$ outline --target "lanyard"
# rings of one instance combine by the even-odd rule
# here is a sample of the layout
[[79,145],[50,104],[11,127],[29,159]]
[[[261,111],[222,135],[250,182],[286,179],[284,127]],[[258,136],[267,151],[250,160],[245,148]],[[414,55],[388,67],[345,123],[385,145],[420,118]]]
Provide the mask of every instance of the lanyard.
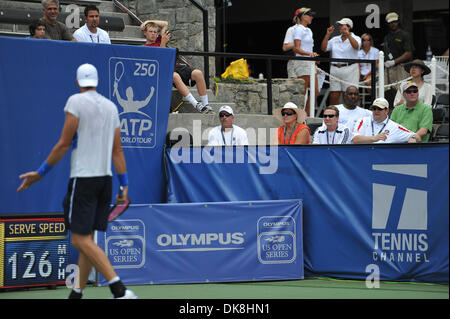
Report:
[[[385,127],[389,121],[389,117],[387,120],[377,134],[377,135],[380,134]],[[376,136],[374,134],[374,130],[373,119],[371,122],[372,134],[372,136]]]
[[[293,134],[295,131],[297,124],[295,124],[293,129],[289,137],[288,144],[292,144],[289,142],[291,142],[291,138]],[[285,125],[284,132],[284,139],[283,141],[285,145],[286,143],[286,136],[287,128]]]
[[[89,35],[91,39],[91,42],[95,43],[94,39],[92,35]],[[97,35],[97,43],[99,43],[99,35]]]
[[[220,129],[224,145],[227,146],[225,139],[224,134],[222,129]],[[231,146],[233,146],[233,136],[234,128],[233,126],[231,133]]]
[[[336,129],[333,134],[331,145],[332,144],[334,144],[334,140],[336,132],[337,129]],[[329,134],[327,129],[327,135],[326,133],[327,139],[327,144],[330,144],[329,141]]]

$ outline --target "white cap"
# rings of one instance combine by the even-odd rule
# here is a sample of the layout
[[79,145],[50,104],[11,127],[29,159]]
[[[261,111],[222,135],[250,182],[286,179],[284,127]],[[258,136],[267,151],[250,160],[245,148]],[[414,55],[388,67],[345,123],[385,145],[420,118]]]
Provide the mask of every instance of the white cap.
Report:
[[97,87],[98,83],[98,76],[97,69],[92,65],[87,63],[78,67],[77,72],[77,80],[80,87]]
[[398,21],[399,19],[399,17],[397,13],[395,12],[391,12],[387,14],[385,18],[387,23],[392,23],[390,22]]
[[353,23],[351,19],[347,18],[342,18],[342,19],[336,22],[337,23],[341,25],[349,25],[351,29],[352,27],[353,29]]
[[389,103],[386,99],[382,98],[377,98],[377,100],[376,98],[372,104],[372,106],[376,106],[382,109],[387,108],[389,108]]
[[230,106],[226,105],[222,106],[219,110],[219,114],[223,111],[224,111],[234,116],[233,110]]

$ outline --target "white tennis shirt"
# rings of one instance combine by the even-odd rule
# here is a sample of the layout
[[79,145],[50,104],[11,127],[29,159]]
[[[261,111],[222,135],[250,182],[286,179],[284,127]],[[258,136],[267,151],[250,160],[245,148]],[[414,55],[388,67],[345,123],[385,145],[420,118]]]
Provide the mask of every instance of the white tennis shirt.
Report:
[[102,29],[97,27],[97,33],[92,33],[85,24],[74,32],[73,36],[77,41],[81,42],[102,43],[111,44],[110,38],[107,32]]
[[375,136],[385,131],[388,131],[388,135],[385,141],[380,140],[374,143],[407,143],[410,137],[415,134],[401,125],[389,119],[389,116],[383,121],[379,123],[375,122],[372,117],[364,117],[358,121],[354,128],[353,133],[353,137],[361,135],[362,136]]
[[211,129],[208,136],[208,142],[207,146],[239,146],[248,145],[248,137],[246,131],[239,126],[233,125],[232,130],[225,132],[222,131],[221,126],[218,126]]
[[112,150],[115,130],[120,126],[120,122],[116,105],[112,102],[95,91],[87,91],[87,92],[75,94],[70,97],[67,102],[64,111],[72,114],[78,118],[79,122],[76,134],[73,143],[73,148],[71,156],[71,168],[70,177],[85,177],[112,176],[111,163],[112,165]]

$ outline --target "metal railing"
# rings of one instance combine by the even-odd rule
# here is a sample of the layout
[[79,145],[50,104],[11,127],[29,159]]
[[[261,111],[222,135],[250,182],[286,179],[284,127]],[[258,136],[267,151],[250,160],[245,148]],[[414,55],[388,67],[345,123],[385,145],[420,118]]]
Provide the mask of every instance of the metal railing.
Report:
[[[346,59],[324,58],[297,57],[293,56],[275,55],[254,54],[236,53],[206,52],[184,51],[180,51],[179,53],[186,56],[204,56],[206,60],[207,57],[236,58],[266,60],[266,73],[267,91],[268,115],[272,115],[272,62],[275,60],[300,60],[324,62],[351,63],[367,63],[371,64],[371,69],[375,71],[376,65],[376,60],[358,59]],[[374,100],[376,95],[376,72],[371,72],[371,99]],[[314,104],[312,108],[310,106],[310,112],[314,115]],[[315,99],[310,99],[313,104]],[[205,69],[204,74],[208,75],[208,74]],[[208,76],[205,76],[205,81],[207,80]]]

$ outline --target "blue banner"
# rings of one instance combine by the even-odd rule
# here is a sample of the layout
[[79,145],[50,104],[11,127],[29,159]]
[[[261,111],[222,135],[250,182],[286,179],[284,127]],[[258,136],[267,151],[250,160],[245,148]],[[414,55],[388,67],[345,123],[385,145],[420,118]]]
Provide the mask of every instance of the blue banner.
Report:
[[[217,203],[167,204],[158,204],[147,206],[133,206],[119,219],[109,224],[106,232],[98,233],[97,242],[104,249],[117,273],[126,284],[190,283],[203,282],[303,279],[302,200],[280,201],[227,202]],[[106,285],[106,281],[101,277],[100,284]]]
[[[163,151],[171,96],[173,68],[175,59],[175,49],[44,40],[8,38],[0,37],[0,134],[2,141],[0,145],[0,175],[2,179],[0,186],[1,214],[61,212],[69,176],[70,153],[66,155],[39,184],[24,192],[16,193],[16,189],[20,184],[19,175],[30,170],[36,170],[45,159],[60,136],[64,120],[63,109],[68,98],[79,91],[75,81],[77,67],[84,63],[91,63],[98,69],[99,79],[98,92],[113,101],[119,109],[121,124],[121,137],[127,162],[130,184],[130,197],[134,203],[158,203],[165,202],[165,182],[163,174]],[[119,186],[114,178],[114,191]]]
[[[212,160],[208,155],[214,152],[209,149],[203,152],[201,148],[185,149],[182,157],[182,149],[171,148],[166,151],[168,178],[168,199],[172,202],[207,202],[237,200],[274,200],[303,198],[304,208],[304,237],[305,271],[307,275],[332,276],[359,279],[365,279],[371,272],[365,269],[379,269],[380,280],[410,280],[434,282],[448,282],[449,253],[448,238],[449,216],[449,167],[448,144],[421,144],[417,145],[371,145],[279,147],[275,157],[273,148],[259,147],[256,151],[250,147],[240,148],[215,148],[221,155]],[[275,167],[271,174],[264,174],[262,168]],[[244,150],[245,156],[239,155]]]

